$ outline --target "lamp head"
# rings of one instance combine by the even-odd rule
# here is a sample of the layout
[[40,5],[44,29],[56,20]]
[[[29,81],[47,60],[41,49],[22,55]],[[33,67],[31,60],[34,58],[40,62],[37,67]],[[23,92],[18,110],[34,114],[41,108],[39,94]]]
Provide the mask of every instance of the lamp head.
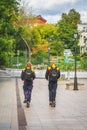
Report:
[[77,33],[74,33],[74,38],[76,39],[78,35]]

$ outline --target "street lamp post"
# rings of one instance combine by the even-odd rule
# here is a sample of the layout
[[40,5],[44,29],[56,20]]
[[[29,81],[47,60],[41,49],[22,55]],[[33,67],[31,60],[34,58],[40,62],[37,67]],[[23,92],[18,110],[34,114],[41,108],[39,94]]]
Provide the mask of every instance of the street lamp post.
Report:
[[72,90],[78,90],[77,77],[77,68],[76,67],[77,67],[76,54],[76,43],[77,33],[74,33],[75,43],[75,58],[74,56],[75,60],[75,70],[74,81],[74,89]]
[[18,68],[19,60],[19,50],[17,50],[17,63],[16,67]]
[[50,67],[50,46],[48,42],[48,64]]
[[50,67],[50,43],[51,39],[49,37],[48,42],[48,64]]

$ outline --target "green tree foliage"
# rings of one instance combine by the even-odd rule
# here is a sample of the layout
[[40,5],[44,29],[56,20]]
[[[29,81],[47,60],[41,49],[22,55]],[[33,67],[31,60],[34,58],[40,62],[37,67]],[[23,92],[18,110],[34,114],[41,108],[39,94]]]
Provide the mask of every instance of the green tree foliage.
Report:
[[63,42],[64,48],[67,49],[65,48],[73,50],[75,46],[75,42],[76,42],[76,46],[78,49],[78,43],[77,45],[79,36],[78,37],[76,41],[75,41],[74,37],[74,33],[77,32],[77,24],[81,23],[80,22],[80,14],[78,12],[77,13],[75,9],[71,9],[68,14],[63,13],[62,15],[62,19],[58,22],[57,27],[58,25],[58,35],[59,39]]
[[51,24],[42,24],[44,25],[39,25],[36,27],[39,32],[41,36],[41,39],[44,40],[44,39],[48,41],[50,37],[52,38],[55,33],[57,29],[55,25]]
[[0,59],[1,63],[0,61],[0,66],[6,65],[7,64],[8,66],[9,62],[9,58],[10,59],[9,57],[11,56],[11,51],[13,48],[13,43],[15,42],[15,38],[14,38],[16,30],[13,24],[13,21],[18,19],[16,19],[18,8],[18,2],[17,4],[16,0],[3,0],[5,1],[0,1]]
[[29,42],[32,50],[32,47],[37,46],[40,42],[41,44],[41,36],[39,32],[36,28],[32,28],[31,30],[31,34]]
[[32,63],[35,64],[39,64],[43,63],[43,60],[45,56],[45,53],[41,50],[39,50],[36,55],[35,54],[33,59],[32,57]]
[[75,9],[71,9],[68,14],[64,13],[62,15],[62,19],[64,19],[67,23],[71,24],[69,23],[74,23],[76,25],[79,23],[81,23],[80,19],[80,15]]
[[36,27],[39,32],[41,36],[41,38],[42,40],[40,44],[45,44],[47,41],[50,45],[51,53],[51,55],[61,55],[63,53],[63,49],[62,42],[60,42],[58,35],[57,37],[57,33],[58,27],[56,25],[52,24],[47,24],[43,25],[40,25]]
[[17,26],[18,30],[17,36],[16,49],[20,49],[21,50],[22,49],[23,51],[26,47],[27,48],[25,43],[23,39],[25,39],[25,40],[30,48],[32,49],[32,47],[36,44],[40,43],[41,39],[40,35],[38,31],[34,26],[34,25],[36,21],[36,17],[34,15],[30,14],[26,14],[26,12],[22,9],[20,9],[19,13]]
[[57,56],[58,55],[59,56],[63,55],[64,50],[62,42],[60,41],[55,40],[52,44],[51,47],[51,51],[52,55],[56,55]]

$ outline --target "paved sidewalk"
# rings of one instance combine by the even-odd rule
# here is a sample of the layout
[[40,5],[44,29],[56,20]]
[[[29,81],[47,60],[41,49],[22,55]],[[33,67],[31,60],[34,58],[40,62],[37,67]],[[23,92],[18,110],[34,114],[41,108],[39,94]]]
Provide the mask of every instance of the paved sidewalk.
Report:
[[[22,86],[23,82],[19,79],[18,80],[18,84],[19,92],[21,100],[21,106],[24,111],[27,123],[26,128],[26,130],[87,130],[87,79],[80,79],[79,81],[80,83],[84,83],[84,89],[79,90],[77,91],[71,90],[67,90],[66,87],[66,80],[62,81],[60,79],[57,91],[56,106],[55,108],[51,108],[49,105],[48,98],[48,86],[47,88],[48,82],[44,79],[35,79],[34,82],[34,87],[32,93],[32,99],[30,108],[26,108],[26,106],[23,102],[23,97],[24,99]],[[10,79],[3,82],[0,82],[0,130],[19,130],[18,127],[18,118],[16,90],[16,80],[14,79]],[[25,130],[23,129],[22,129],[20,130]]]
[[[30,108],[26,108],[25,104],[22,103],[23,109],[24,109],[27,121],[27,130],[87,130],[87,82],[86,80],[82,80],[80,79],[79,83],[84,83],[84,89],[76,91],[70,90],[66,90],[66,86],[65,85],[66,81],[59,81],[59,86],[57,90],[57,96],[56,103],[57,101],[56,108],[52,108],[49,106],[48,97],[48,88],[47,86],[48,82],[44,79],[35,79],[34,84],[34,86],[32,94],[32,100]],[[23,92],[21,88],[23,82],[19,81],[19,85],[21,97],[21,101],[23,101]]]
[[18,130],[18,125],[17,121],[18,123],[17,116],[17,108],[16,93],[15,80],[13,79],[9,79],[11,78],[5,80],[4,78],[4,82],[3,80],[2,82],[0,78],[0,130]]

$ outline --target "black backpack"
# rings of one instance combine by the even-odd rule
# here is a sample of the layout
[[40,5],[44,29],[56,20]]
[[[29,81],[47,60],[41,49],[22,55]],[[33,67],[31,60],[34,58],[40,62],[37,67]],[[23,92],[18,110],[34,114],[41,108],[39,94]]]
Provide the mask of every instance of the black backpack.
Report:
[[57,82],[58,78],[58,71],[55,69],[51,69],[49,75],[49,81],[56,82]]
[[33,75],[33,74],[31,69],[26,69],[25,72],[25,78],[24,79],[28,81],[32,81]]

